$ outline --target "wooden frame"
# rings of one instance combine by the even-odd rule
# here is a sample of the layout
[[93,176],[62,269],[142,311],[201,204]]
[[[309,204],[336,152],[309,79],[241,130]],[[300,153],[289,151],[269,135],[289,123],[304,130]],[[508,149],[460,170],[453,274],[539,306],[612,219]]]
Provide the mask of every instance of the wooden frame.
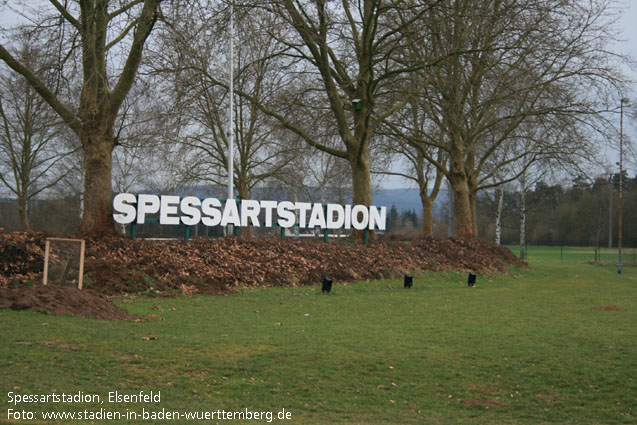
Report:
[[[78,289],[82,290],[83,288],[84,259],[85,255],[85,240],[79,239],[55,238],[47,238],[45,244],[45,255],[44,264],[43,281],[43,285],[48,285],[48,268],[50,252],[50,242],[80,243],[80,257],[78,279]],[[65,268],[65,272],[63,274],[63,280],[67,273],[70,265],[70,261]]]

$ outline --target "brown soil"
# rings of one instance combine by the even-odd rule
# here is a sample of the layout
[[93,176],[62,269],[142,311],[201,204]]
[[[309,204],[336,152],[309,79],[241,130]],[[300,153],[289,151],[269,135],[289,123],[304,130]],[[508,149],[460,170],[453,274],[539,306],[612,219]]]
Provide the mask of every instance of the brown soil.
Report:
[[609,305],[605,306],[600,306],[595,308],[595,310],[607,311],[611,311],[620,310],[621,308],[617,306],[613,305]]
[[25,287],[0,289],[0,309],[27,310],[46,313],[53,313],[63,315],[71,315],[77,317],[91,317],[102,320],[119,320],[135,318],[124,310],[116,306],[108,300],[90,290],[82,290],[65,286],[43,285],[36,285]]
[[[153,296],[167,296],[201,294],[219,295],[231,292],[238,286],[292,286],[318,284],[326,274],[336,282],[400,277],[405,273],[416,271],[444,271],[505,272],[510,265],[521,266],[526,265],[506,248],[485,240],[477,239],[466,240],[458,239],[423,238],[404,241],[385,239],[366,244],[339,242],[326,244],[321,241],[272,238],[261,238],[250,240],[235,238],[201,239],[190,241],[149,241],[115,238],[87,240],[84,286],[95,294],[112,295],[135,294]],[[45,234],[36,232],[24,233],[0,233],[0,287],[22,287],[26,283],[40,282],[42,278]],[[4,298],[14,293],[3,291],[0,295],[0,305],[6,305]],[[50,306],[37,304],[34,309],[54,311]],[[61,314],[74,314],[76,306]],[[80,297],[81,292],[73,290]],[[59,291],[72,291],[68,288]]]

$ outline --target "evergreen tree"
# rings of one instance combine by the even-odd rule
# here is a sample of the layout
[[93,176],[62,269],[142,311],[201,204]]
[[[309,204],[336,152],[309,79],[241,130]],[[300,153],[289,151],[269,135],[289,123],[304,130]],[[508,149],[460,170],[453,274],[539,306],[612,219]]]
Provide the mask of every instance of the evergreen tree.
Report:
[[390,233],[396,229],[398,225],[399,215],[398,211],[395,205],[393,203],[392,205],[388,215],[386,228],[388,233]]

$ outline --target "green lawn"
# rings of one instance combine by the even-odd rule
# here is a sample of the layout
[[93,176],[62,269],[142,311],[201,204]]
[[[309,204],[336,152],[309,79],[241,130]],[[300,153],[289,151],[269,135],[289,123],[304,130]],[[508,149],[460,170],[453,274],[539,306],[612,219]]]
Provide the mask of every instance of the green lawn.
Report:
[[[586,247],[532,246],[527,246],[527,254],[531,261],[538,259],[543,259],[561,261],[595,262],[595,251],[594,247]],[[600,247],[597,255],[597,262],[605,264],[617,264],[618,260],[618,248]],[[622,251],[622,261],[623,265],[634,265],[637,261],[637,250],[633,247],[624,247]],[[515,246],[510,246],[510,249],[517,254],[519,254],[519,245]]]
[[[507,275],[478,276],[478,286],[468,289],[465,274],[417,275],[412,290],[404,290],[400,281],[335,284],[332,295],[321,296],[317,287],[251,290],[233,296],[166,299],[137,299],[122,305],[135,314],[149,319],[142,322],[106,322],[15,311],[0,311],[0,385],[0,423],[111,423],[116,424],[165,423],[267,423],[267,419],[256,421],[71,421],[7,421],[8,409],[33,411],[38,419],[43,411],[134,411],[141,414],[142,408],[154,411],[273,411],[277,423],[309,424],[636,424],[637,420],[637,269],[626,267],[620,276],[612,265],[600,266],[534,256],[531,250],[531,268]],[[45,394],[54,392],[98,394],[103,404],[8,403],[9,394]],[[133,393],[141,391],[161,391],[161,404],[107,403],[108,392]],[[284,408],[293,418],[278,422],[275,415]],[[598,309],[613,305],[619,309]]]

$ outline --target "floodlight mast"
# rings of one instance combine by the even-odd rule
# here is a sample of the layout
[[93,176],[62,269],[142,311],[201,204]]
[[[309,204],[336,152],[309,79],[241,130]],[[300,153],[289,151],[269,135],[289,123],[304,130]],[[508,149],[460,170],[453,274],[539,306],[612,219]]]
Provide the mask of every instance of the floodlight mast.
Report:
[[618,256],[617,273],[622,274],[622,236],[623,230],[622,226],[623,200],[623,124],[623,107],[624,103],[628,103],[628,99],[623,97],[620,100],[620,138],[619,161],[619,173],[618,210]]
[[230,30],[229,75],[229,124],[228,122],[229,130],[228,167],[228,194],[227,199],[230,200],[234,199],[233,178],[234,171],[233,168],[234,133],[233,122],[234,118],[233,109],[233,73],[234,51],[233,45],[234,33],[234,10],[233,3],[230,4]]
[[[233,180],[234,172],[233,166],[234,159],[233,155],[234,151],[234,128],[233,124],[234,118],[233,108],[234,84],[234,75],[233,71],[234,55],[234,6],[232,1],[230,7],[230,19],[229,24],[230,28],[229,45],[229,106],[228,137],[228,192],[226,202],[233,202],[234,196]],[[226,236],[231,236],[233,233],[233,226],[229,224],[225,230]]]

